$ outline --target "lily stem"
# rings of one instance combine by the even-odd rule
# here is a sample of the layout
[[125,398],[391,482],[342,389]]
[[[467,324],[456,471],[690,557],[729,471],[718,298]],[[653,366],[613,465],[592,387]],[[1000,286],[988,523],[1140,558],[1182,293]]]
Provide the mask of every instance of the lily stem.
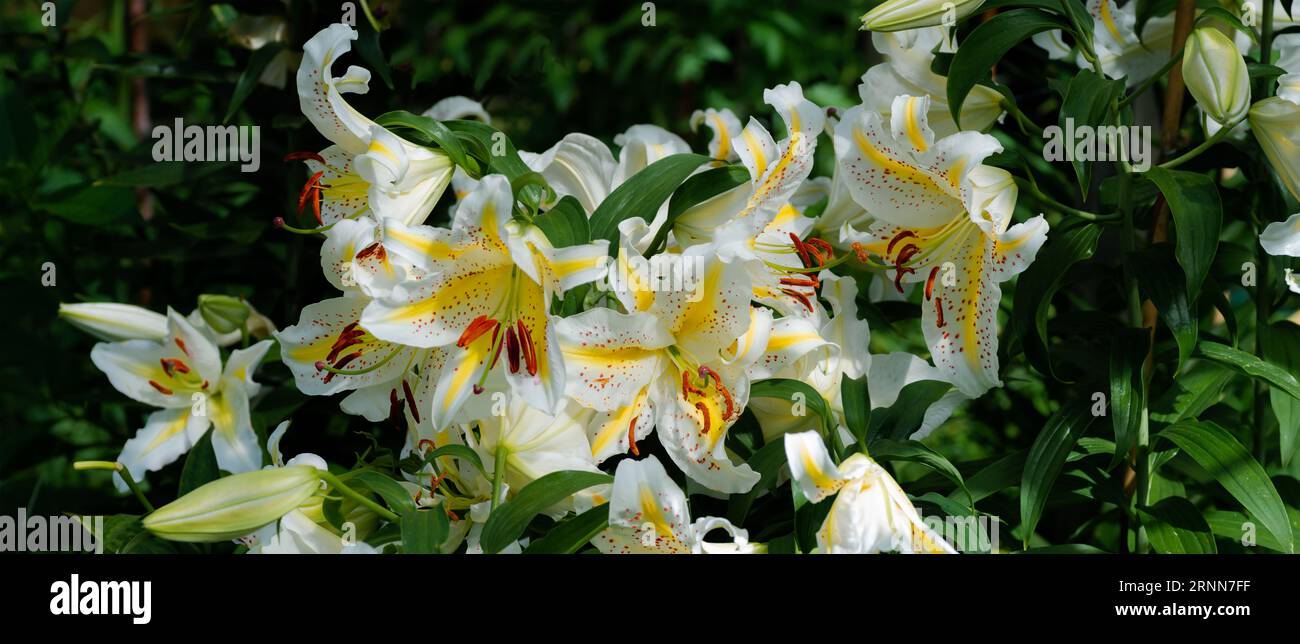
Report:
[[341,494],[373,511],[380,516],[394,523],[401,523],[398,515],[349,487],[333,474],[322,471],[318,473],[320,478]]
[[502,445],[498,445],[495,457],[495,464],[492,483],[492,497],[490,507],[491,510],[495,510],[499,503],[509,450]]
[[1193,159],[1220,141],[1227,137],[1231,130],[1244,120],[1244,116],[1222,126],[1214,135],[1209,137],[1199,145],[1185,153],[1174,159],[1161,163],[1158,167],[1169,169],[1177,167]]
[[156,509],[145,496],[129,471],[122,463],[109,461],[78,461],[73,464],[74,470],[104,470],[118,473],[148,513],[153,513]]
[[1099,214],[1081,210],[1061,203],[1043,193],[1029,180],[1018,177],[1014,177],[1017,186],[1031,195],[1037,200],[1044,204],[1071,216],[1098,223],[1103,222],[1118,221],[1122,218],[1120,213]]

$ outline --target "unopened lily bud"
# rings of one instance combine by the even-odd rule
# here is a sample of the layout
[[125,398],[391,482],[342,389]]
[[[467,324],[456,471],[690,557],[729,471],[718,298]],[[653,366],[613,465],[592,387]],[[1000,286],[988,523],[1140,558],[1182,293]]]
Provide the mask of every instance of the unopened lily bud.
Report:
[[223,334],[235,332],[244,328],[250,315],[250,307],[240,298],[223,295],[203,294],[198,297],[198,310],[203,319],[212,330],[219,334]]
[[1253,133],[1273,169],[1285,187],[1296,199],[1300,199],[1300,106],[1277,96],[1257,102],[1249,111],[1249,122]]
[[1204,27],[1195,30],[1187,39],[1182,64],[1182,71],[1187,88],[1207,116],[1222,126],[1244,118],[1250,106],[1250,81],[1246,63],[1233,41],[1216,28]]
[[316,468],[304,464],[235,474],[206,484],[155,511],[144,518],[142,524],[150,532],[164,539],[187,542],[219,542],[245,536],[278,519],[308,500],[319,487],[320,479]]
[[862,16],[863,29],[881,32],[902,31],[925,27],[942,26],[948,27],[955,26],[958,21],[974,12],[983,4],[984,0],[888,0]]
[[149,340],[160,340],[167,335],[167,319],[164,315],[133,305],[114,303],[59,304],[59,316],[76,327],[100,339],[111,342],[140,339]]

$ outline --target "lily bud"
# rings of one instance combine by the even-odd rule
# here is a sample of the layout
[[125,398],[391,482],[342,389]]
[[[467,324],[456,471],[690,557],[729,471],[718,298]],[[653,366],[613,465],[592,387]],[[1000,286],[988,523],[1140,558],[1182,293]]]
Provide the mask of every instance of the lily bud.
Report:
[[244,328],[250,316],[250,307],[240,298],[223,295],[201,294],[198,299],[198,310],[202,318],[212,330],[219,334],[223,334],[235,332]]
[[983,4],[984,0],[888,0],[862,16],[863,29],[880,32],[894,32],[934,26],[955,26],[958,21],[974,12]]
[[1195,30],[1187,39],[1182,64],[1182,71],[1187,88],[1206,115],[1220,125],[1226,125],[1242,118],[1250,108],[1250,81],[1246,63],[1233,41],[1216,28],[1204,27]]
[[1257,102],[1249,111],[1249,122],[1253,132],[1271,166],[1285,187],[1296,199],[1300,199],[1300,106],[1277,96]]
[[245,536],[280,518],[310,498],[321,484],[317,469],[306,464],[236,474],[206,484],[155,511],[143,519],[142,525],[155,535],[168,540],[188,542],[218,542]]
[[160,340],[167,335],[167,318],[163,315],[137,306],[117,303],[84,303],[72,304],[60,303],[58,312],[59,316],[76,327],[100,339],[111,342],[140,339],[149,340]]

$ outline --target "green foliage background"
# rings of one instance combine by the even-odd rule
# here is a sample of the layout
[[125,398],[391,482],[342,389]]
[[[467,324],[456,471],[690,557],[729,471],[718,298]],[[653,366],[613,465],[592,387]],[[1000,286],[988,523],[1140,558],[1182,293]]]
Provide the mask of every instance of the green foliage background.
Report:
[[[283,89],[253,82],[271,51],[255,53],[231,40],[234,16],[283,15],[287,26],[286,52],[299,52],[305,39],[340,17],[338,2],[151,2],[146,16],[147,52],[132,52],[128,2],[58,1],[58,28],[42,27],[38,2],[8,2],[0,15],[0,292],[5,293],[0,379],[0,512],[138,513],[134,499],[113,493],[106,473],[72,471],[72,460],[113,459],[149,411],[118,394],[88,360],[92,339],[56,318],[58,302],[119,301],[189,313],[201,292],[243,296],[281,327],[294,323],[302,307],[332,294],[319,272],[316,242],[272,229],[273,216],[306,223],[291,212],[306,174],[301,164],[279,162],[287,152],[323,148],[323,141],[300,114],[293,82],[294,59]],[[641,2],[413,2],[375,4],[388,28],[377,36],[358,15],[362,38],[352,56],[374,72],[369,94],[353,104],[372,116],[395,108],[420,112],[442,97],[463,94],[480,100],[519,149],[541,151],[572,130],[609,141],[633,123],[657,123],[702,146],[706,133],[689,133],[690,112],[709,105],[768,120],[762,89],[796,79],[816,104],[844,107],[857,103],[857,78],[878,59],[856,19],[874,2],[726,0],[656,3],[656,28],[643,27]],[[1061,293],[1052,299],[1047,339],[1053,377],[1025,358],[1025,328],[1012,323],[1011,309],[1036,306],[1041,291],[1022,298],[1007,284],[1001,340],[1005,386],[966,406],[926,443],[957,464],[983,511],[1004,519],[1004,546],[1021,541],[1019,484],[1031,447],[1054,412],[1108,388],[1113,312],[1127,307],[1122,249],[1112,226],[1098,239],[1094,260],[1063,268]],[[1294,525],[1300,508],[1300,461],[1279,454],[1277,419],[1270,408],[1256,408],[1253,382],[1199,359],[1175,381],[1178,348],[1171,332],[1159,328],[1151,410],[1168,418],[1198,402],[1196,415],[1224,426],[1268,466]],[[1121,550],[1121,480],[1106,448],[1110,423],[1096,422],[1075,452],[1048,498],[1031,545],[1081,543],[1112,552]],[[338,464],[386,458],[401,445],[400,431],[342,415],[335,399],[308,399],[295,391],[287,370],[270,356],[258,375],[271,392],[254,407],[254,428],[263,434],[290,415],[296,420],[284,452],[311,450]],[[1238,283],[1241,263],[1255,257],[1253,233],[1242,213],[1264,211],[1266,220],[1279,219],[1287,204],[1254,202],[1248,183],[1225,184],[1223,238],[1209,277],[1225,300],[1202,297],[1192,304],[1201,335],[1232,346],[1254,347],[1253,303]],[[158,164],[149,159],[151,141],[133,127],[133,89],[143,82],[152,124],[228,122],[261,127],[261,170],[242,174],[234,164]],[[1063,90],[1043,81],[1076,73],[1023,44],[999,64],[999,77],[1040,124],[1053,121]],[[1178,456],[1153,484],[1153,499],[1184,495],[1203,511],[1239,507],[1190,457]],[[907,350],[924,355],[914,303],[875,307],[862,302],[873,327],[873,351]],[[1008,120],[1000,163],[1015,169],[1029,164],[1046,193],[1078,194],[1070,166],[1041,162]],[[791,530],[789,488],[752,510],[745,525],[759,541]],[[914,497],[952,492],[951,482],[914,464],[897,463],[899,479]],[[181,462],[150,476],[149,495],[170,500],[180,477]],[[1097,186],[1077,205],[1103,211],[1114,190],[1097,177]],[[815,176],[831,173],[830,144],[823,139]],[[1137,201],[1149,211],[1157,192],[1149,183],[1138,185]],[[727,514],[725,505],[696,495],[702,513]],[[1042,206],[1022,197],[1018,221]],[[1054,239],[1067,229],[1058,213],[1051,213]],[[41,285],[50,264],[56,272],[56,286]],[[1220,552],[1241,548],[1220,538]],[[1283,305],[1274,320],[1295,313]],[[446,217],[444,202],[431,222]]]

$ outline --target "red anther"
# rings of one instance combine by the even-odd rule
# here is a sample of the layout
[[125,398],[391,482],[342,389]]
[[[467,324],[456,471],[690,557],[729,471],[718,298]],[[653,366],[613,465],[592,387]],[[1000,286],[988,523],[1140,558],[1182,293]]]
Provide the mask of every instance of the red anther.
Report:
[[403,377],[402,385],[406,401],[414,420],[418,424],[420,421],[420,416],[416,402],[411,389],[405,379]]
[[283,228],[286,222],[284,218],[278,216],[272,219],[272,225],[276,228]]
[[943,314],[942,302],[941,298],[936,298],[934,299],[937,318],[937,327],[942,328],[946,325]]
[[317,188],[312,191],[313,199],[312,206],[313,204],[313,212],[314,218],[318,225],[323,225],[323,220],[321,214],[322,191],[318,185]]
[[208,389],[209,385],[209,381],[205,379],[201,385],[201,389],[205,390]]
[[390,411],[389,418],[394,420],[401,417],[404,401],[400,400],[397,395],[397,391],[395,388],[390,390]]
[[480,315],[470,323],[457,341],[457,346],[461,348],[465,348],[487,332],[496,328],[500,324],[496,321],[488,318],[486,316]]
[[172,375],[172,370],[183,374],[191,373],[191,370],[185,362],[176,358],[163,358],[159,360],[165,372],[170,376]]
[[297,212],[301,213],[305,207],[308,198],[314,190],[318,190],[317,185],[324,172],[320,171],[312,175],[304,185],[300,192],[298,201]]
[[180,337],[174,338],[174,342],[180,350],[188,356],[189,352],[185,343]]
[[918,236],[911,230],[903,230],[895,235],[890,241],[888,245],[887,244],[886,256],[892,255],[896,243],[907,238],[915,238]]
[[364,248],[355,255],[355,259],[359,260],[364,259],[382,250],[382,244],[379,242],[373,242]]
[[342,329],[341,334],[345,334],[349,333],[353,331],[358,328],[359,322],[357,321],[353,321],[348,324]]
[[797,234],[790,232],[789,236],[797,252],[799,253],[803,266],[810,266],[810,259],[806,247]]
[[815,288],[819,285],[819,281],[815,278],[806,279],[798,278],[783,278],[779,280],[780,284],[788,286],[806,287]]
[[834,249],[829,243],[822,239],[813,237],[806,240],[805,239],[803,244],[814,247],[821,251],[828,258],[834,258]]
[[900,251],[897,259],[896,264],[901,266],[907,263],[915,255],[920,252],[920,248],[913,244],[909,244]]
[[931,300],[933,287],[939,268],[939,266],[935,266],[931,270],[927,279],[924,292],[926,300]]
[[357,334],[344,334],[339,337],[331,348],[331,352],[327,355],[326,362],[333,362],[343,350],[358,344],[362,343]]
[[481,385],[476,383],[472,386],[472,390],[475,395],[482,394],[486,389]]
[[513,326],[506,327],[505,341],[507,353],[507,365],[510,373],[514,374],[518,372],[520,363],[520,345]]
[[815,247],[805,244],[805,249],[816,261],[815,263],[805,266],[808,268],[820,267],[826,265],[826,260],[821,253],[821,251]]
[[522,320],[517,320],[518,334],[521,346],[521,350],[526,368],[529,375],[533,376],[537,375],[539,367],[534,343],[532,338]]
[[[420,439],[417,443],[417,451],[428,451],[436,449],[436,444],[433,440],[427,439]],[[427,443],[427,449],[425,448]]]
[[157,382],[149,379],[148,384],[158,391],[159,393],[169,396],[174,394],[173,390],[163,386]]
[[895,286],[897,290],[900,294],[904,292],[901,283],[903,276],[909,273],[915,273],[914,269],[904,266],[896,267]]
[[324,158],[318,153],[310,151],[298,151],[287,154],[284,158],[284,162],[306,160],[310,159],[324,165],[326,164]]
[[781,292],[795,299],[807,309],[811,313],[816,311],[810,299],[804,294],[792,289],[781,289]]
[[[333,368],[337,370],[341,370],[349,363],[362,355],[362,352],[353,352],[341,358],[336,362],[334,363]],[[323,379],[323,382],[327,383],[331,381],[336,372],[330,370]]]
[[629,425],[629,429],[628,438],[630,446],[630,450],[633,456],[641,456],[636,442],[636,437],[635,433],[637,421],[639,416],[634,416]]
[[500,332],[501,325],[497,324],[494,324],[492,330],[492,334],[489,345],[489,350],[493,351],[491,363],[489,369],[494,368],[499,360],[501,353],[500,347],[498,343],[498,339]]
[[703,419],[703,428],[702,433],[706,435],[709,433],[711,424],[710,417],[707,407],[703,401],[699,401],[694,404],[696,409],[700,411]]

